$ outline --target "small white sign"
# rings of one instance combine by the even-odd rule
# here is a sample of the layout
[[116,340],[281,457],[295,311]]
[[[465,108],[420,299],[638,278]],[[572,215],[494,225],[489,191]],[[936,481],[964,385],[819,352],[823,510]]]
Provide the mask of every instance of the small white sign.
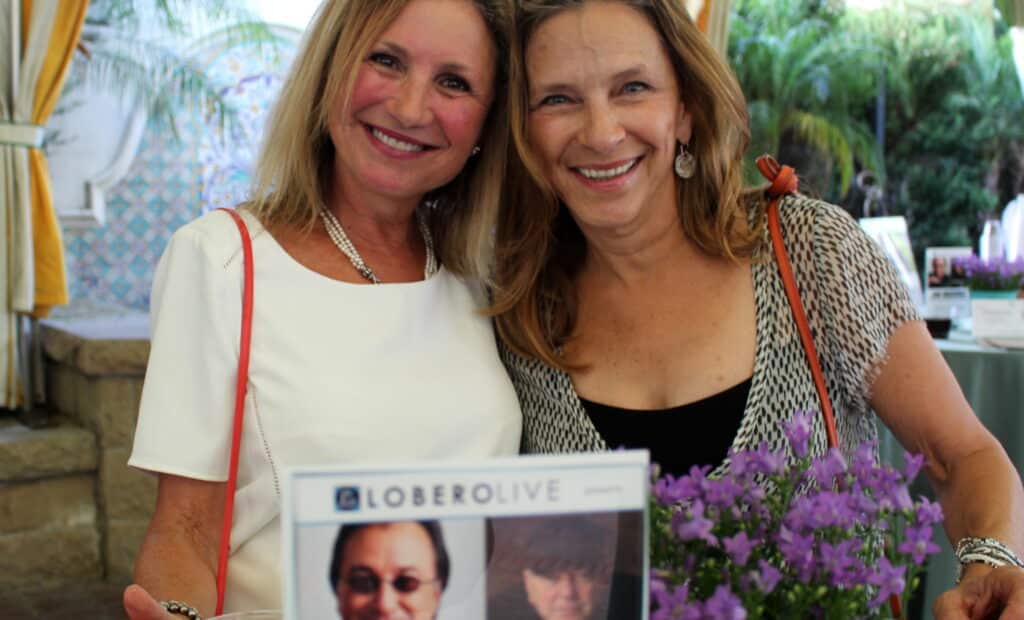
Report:
[[1024,299],[974,299],[971,304],[973,329],[975,338],[980,342],[999,346],[1019,348],[1024,347]]
[[575,617],[591,620],[647,619],[647,567],[649,460],[646,450],[602,453],[524,457],[456,462],[418,462],[359,467],[297,468],[286,471],[282,491],[282,546],[285,563],[285,619],[298,620],[333,618],[387,617],[388,608],[403,609],[408,616],[449,620],[512,620],[520,618]]

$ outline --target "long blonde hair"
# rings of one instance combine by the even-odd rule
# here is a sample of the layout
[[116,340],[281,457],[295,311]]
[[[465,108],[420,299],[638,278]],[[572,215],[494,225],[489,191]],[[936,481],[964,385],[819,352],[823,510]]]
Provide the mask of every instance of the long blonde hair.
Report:
[[[333,171],[335,149],[328,132],[328,117],[335,101],[347,106],[361,65],[374,43],[411,0],[324,0],[306,34],[268,120],[263,146],[257,164],[250,208],[266,227],[288,225],[309,230],[315,226]],[[424,197],[434,207],[426,211],[439,258],[448,270],[460,275],[488,278],[492,259],[492,233],[500,202],[501,182],[505,169],[509,143],[506,101],[500,96],[507,83],[507,63],[511,23],[511,7],[507,0],[473,0],[492,36],[497,54],[495,96],[479,138],[481,153],[471,159],[456,178]]]
[[[494,298],[492,309],[500,336],[514,351],[563,369],[567,367],[557,352],[574,331],[577,315],[575,280],[585,258],[586,244],[583,234],[557,196],[530,147],[527,130],[529,106],[525,53],[531,37],[540,25],[553,16],[595,0],[519,0],[510,63],[510,121],[515,151],[510,158],[503,205],[496,231],[496,261]],[[684,233],[706,252],[738,260],[754,256],[760,244],[761,213],[751,215],[749,193],[743,188],[742,159],[750,140],[746,103],[734,74],[695,25],[680,0],[600,0],[621,2],[641,12],[656,30],[673,66],[681,94],[693,120],[693,132],[689,147],[697,162],[693,178],[677,183],[677,206]]]

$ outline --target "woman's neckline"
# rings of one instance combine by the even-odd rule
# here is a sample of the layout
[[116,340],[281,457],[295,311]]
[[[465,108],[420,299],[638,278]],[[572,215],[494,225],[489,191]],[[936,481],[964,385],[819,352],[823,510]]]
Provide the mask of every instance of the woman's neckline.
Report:
[[589,404],[607,409],[639,414],[655,414],[672,412],[687,408],[700,406],[714,400],[741,390],[749,390],[753,382],[754,375],[747,378],[718,392],[702,397],[690,402],[673,405],[664,408],[652,409],[639,409],[607,404],[589,399],[577,394],[578,399],[585,409]]
[[[274,252],[278,253],[290,268],[308,278],[314,279],[341,287],[350,287],[369,290],[380,289],[396,290],[410,288],[425,287],[439,281],[443,274],[448,274],[443,263],[439,265],[437,270],[428,278],[404,282],[382,282],[378,284],[367,282],[355,282],[333,278],[307,266],[290,253],[280,242],[275,235],[258,220],[253,214],[246,212],[250,217],[250,221],[255,223],[258,228],[251,232],[253,240],[262,235],[266,236],[269,240]],[[338,255],[339,260],[348,260],[337,248],[333,248]]]
[[[732,446],[736,447],[736,442],[751,423],[749,414],[751,403],[760,397],[767,361],[767,348],[764,341],[768,336],[767,331],[768,327],[767,292],[761,289],[766,284],[762,279],[768,275],[761,272],[773,263],[756,261],[751,264],[750,275],[753,286],[755,306],[755,341],[754,364],[753,372],[750,379],[751,382],[740,423],[739,431],[734,439]],[[585,411],[582,401],[568,372],[560,369],[554,369],[557,376],[561,378],[569,393],[574,400],[579,411]],[[596,434],[597,430],[588,416],[584,415],[584,424],[590,425]],[[759,277],[762,281],[759,286]]]

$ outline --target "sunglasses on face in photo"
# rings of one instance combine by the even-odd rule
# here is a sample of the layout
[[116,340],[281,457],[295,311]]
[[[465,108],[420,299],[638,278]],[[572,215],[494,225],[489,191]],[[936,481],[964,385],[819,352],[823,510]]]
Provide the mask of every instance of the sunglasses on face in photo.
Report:
[[346,586],[353,592],[366,595],[378,593],[383,583],[388,583],[398,594],[410,595],[418,591],[421,587],[436,583],[438,579],[423,579],[414,575],[401,574],[387,582],[374,572],[368,570],[354,571],[345,580]]

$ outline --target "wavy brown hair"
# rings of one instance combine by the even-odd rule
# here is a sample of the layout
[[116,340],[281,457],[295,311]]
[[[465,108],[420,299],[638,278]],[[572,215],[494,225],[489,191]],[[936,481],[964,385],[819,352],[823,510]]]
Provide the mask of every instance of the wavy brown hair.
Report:
[[544,176],[540,163],[531,150],[528,134],[529,98],[525,56],[531,37],[543,22],[562,11],[577,9],[588,2],[617,1],[639,10],[654,27],[672,63],[683,100],[693,119],[693,131],[689,147],[698,164],[693,178],[677,181],[677,204],[683,232],[707,253],[737,260],[753,258],[761,244],[761,209],[750,214],[751,193],[743,188],[742,158],[750,141],[746,103],[733,72],[700,32],[679,0],[520,0],[517,5],[509,73],[509,110],[514,149],[509,160],[502,206],[496,231],[493,313],[499,334],[512,350],[565,370],[567,365],[558,352],[574,331],[577,314],[575,279],[587,254],[584,236]]
[[[324,0],[306,34],[268,120],[264,142],[256,168],[252,197],[248,206],[267,228],[283,224],[311,230],[316,223],[319,210],[325,206],[325,194],[332,174],[334,159],[337,155],[328,131],[328,117],[335,101],[348,102],[360,68],[376,41],[410,0]],[[490,31],[496,50],[495,96],[478,139],[482,149],[453,180],[424,197],[436,206],[426,211],[439,258],[449,271],[462,275],[484,277],[490,273],[492,257],[492,237],[500,201],[501,184],[509,148],[506,99],[501,95],[506,86],[512,12],[510,0],[472,0]]]

